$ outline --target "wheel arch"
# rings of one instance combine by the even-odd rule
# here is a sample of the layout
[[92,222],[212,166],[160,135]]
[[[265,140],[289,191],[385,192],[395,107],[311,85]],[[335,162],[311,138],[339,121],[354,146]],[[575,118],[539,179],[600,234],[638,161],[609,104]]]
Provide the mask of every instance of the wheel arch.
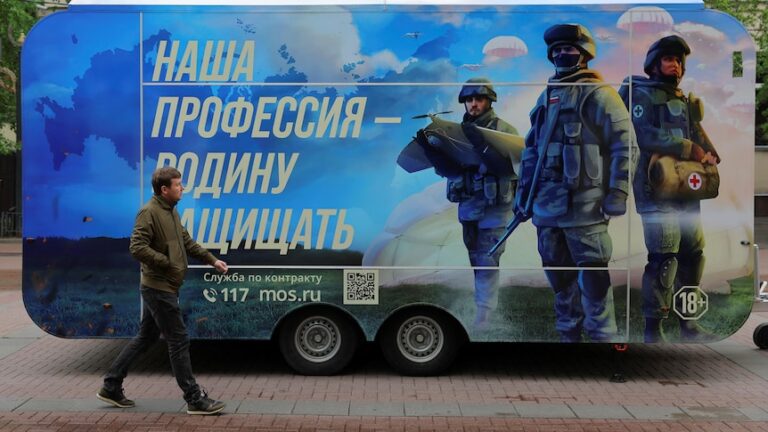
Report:
[[280,317],[274,325],[269,340],[276,341],[289,317],[299,313],[317,310],[317,311],[330,310],[340,313],[348,319],[354,325],[357,335],[361,340],[365,340],[365,333],[359,320],[351,313],[347,310],[334,304],[321,302],[323,303],[314,303],[302,305],[289,310]]
[[451,321],[452,323],[459,332],[462,339],[461,342],[464,343],[469,341],[469,333],[461,321],[452,313],[446,308],[430,303],[411,303],[397,308],[390,312],[380,325],[376,331],[374,339],[377,343],[380,340],[383,330],[399,317],[409,313],[412,311],[425,310],[434,311]]

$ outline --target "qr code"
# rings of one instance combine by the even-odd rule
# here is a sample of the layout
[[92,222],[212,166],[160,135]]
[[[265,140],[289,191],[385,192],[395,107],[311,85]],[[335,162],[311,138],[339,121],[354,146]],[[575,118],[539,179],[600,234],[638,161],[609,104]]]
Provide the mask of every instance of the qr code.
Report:
[[344,282],[343,286],[344,300],[344,304],[378,305],[379,281],[378,270],[344,270]]

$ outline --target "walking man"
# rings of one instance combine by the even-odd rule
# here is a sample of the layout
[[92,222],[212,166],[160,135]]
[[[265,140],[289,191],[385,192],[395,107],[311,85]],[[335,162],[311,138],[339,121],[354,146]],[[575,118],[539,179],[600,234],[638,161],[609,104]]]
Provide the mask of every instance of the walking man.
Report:
[[143,301],[143,315],[138,335],[122,350],[104,377],[104,383],[97,395],[98,399],[121,408],[135,407],[135,403],[124,395],[122,385],[124,379],[133,360],[155,342],[162,333],[167,343],[173,373],[187,403],[187,414],[207,415],[220,413],[226,407],[223,402],[210,399],[197,383],[193,375],[189,351],[190,342],[178,303],[178,294],[188,265],[187,254],[214,266],[221,273],[227,273],[227,264],[217,258],[193,240],[181,224],[176,205],[182,197],[181,173],[173,167],[163,167],[155,171],[152,176],[154,195],[138,213],[130,241],[130,254],[141,263],[141,293]]

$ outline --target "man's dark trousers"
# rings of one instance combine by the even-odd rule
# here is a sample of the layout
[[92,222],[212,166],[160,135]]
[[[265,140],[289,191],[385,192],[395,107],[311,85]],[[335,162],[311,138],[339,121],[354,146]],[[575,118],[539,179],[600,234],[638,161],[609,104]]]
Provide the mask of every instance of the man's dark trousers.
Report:
[[167,343],[172,369],[178,384],[184,393],[184,399],[189,403],[199,398],[200,389],[193,375],[189,351],[190,342],[178,303],[178,294],[141,286],[141,293],[143,300],[143,316],[138,334],[121,352],[111,366],[104,378],[105,385],[109,390],[120,389],[131,364],[137,356],[146,350],[163,335]]

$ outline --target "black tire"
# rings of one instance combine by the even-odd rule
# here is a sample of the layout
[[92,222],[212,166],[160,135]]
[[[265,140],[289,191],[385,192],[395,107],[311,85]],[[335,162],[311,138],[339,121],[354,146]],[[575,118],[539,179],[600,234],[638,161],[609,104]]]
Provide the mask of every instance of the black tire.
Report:
[[768,349],[768,323],[762,323],[756,327],[753,333],[753,341],[758,348],[763,349]]
[[280,350],[287,364],[297,373],[305,375],[331,375],[339,373],[349,364],[354,357],[360,343],[360,333],[355,323],[349,317],[338,311],[330,308],[318,309],[314,308],[300,310],[286,317],[278,336]]
[[399,313],[386,322],[379,339],[382,354],[393,369],[402,374],[413,376],[426,376],[440,374],[452,365],[464,340],[463,333],[453,319],[445,313],[428,309],[414,309]]

